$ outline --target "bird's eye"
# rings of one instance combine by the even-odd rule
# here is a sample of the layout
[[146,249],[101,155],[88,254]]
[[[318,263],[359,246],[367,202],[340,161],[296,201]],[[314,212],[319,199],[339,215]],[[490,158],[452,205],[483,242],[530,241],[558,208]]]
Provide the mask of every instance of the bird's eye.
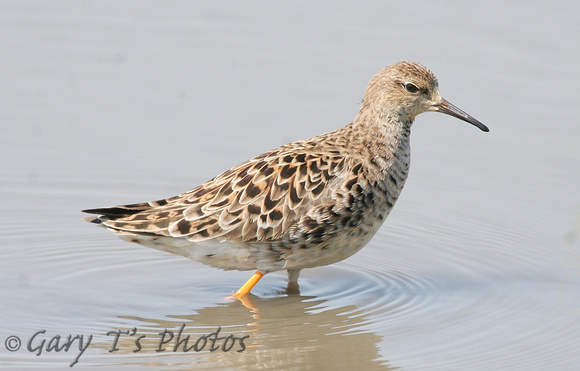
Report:
[[404,89],[410,93],[415,93],[419,91],[419,89],[415,84],[409,83],[404,83],[403,85]]

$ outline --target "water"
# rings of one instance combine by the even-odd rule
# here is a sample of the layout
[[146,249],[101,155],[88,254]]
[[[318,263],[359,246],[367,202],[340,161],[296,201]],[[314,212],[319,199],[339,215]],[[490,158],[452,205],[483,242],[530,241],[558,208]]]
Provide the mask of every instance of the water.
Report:
[[[148,369],[456,369],[576,369],[580,361],[580,120],[577,115],[580,51],[578,44],[577,5],[553,2],[468,4],[434,1],[419,8],[410,4],[294,2],[290,4],[213,2],[209,4],[121,2],[3,2],[0,6],[0,156],[0,314],[0,367],[11,369],[54,369],[73,368]],[[347,261],[302,272],[300,295],[284,295],[285,273],[269,274],[255,287],[246,305],[226,299],[252,272],[222,272],[180,257],[122,242],[112,234],[83,222],[80,209],[157,199],[185,191],[249,157],[285,143],[335,129],[353,119],[368,80],[379,68],[402,59],[416,60],[435,70],[444,97],[491,127],[486,134],[461,121],[437,114],[420,115],[413,127],[411,175],[390,218],[366,248]],[[62,346],[68,335],[75,339],[68,351],[55,352],[54,345]],[[82,335],[86,350],[81,354],[77,335]]]

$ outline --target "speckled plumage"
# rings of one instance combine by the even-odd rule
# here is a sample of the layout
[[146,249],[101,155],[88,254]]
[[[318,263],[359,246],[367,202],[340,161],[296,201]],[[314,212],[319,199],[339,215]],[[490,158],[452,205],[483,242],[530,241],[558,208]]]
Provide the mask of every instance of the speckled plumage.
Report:
[[457,117],[487,131],[484,125],[442,99],[438,91],[437,79],[425,66],[411,62],[401,62],[382,69],[372,78],[363,99],[361,109],[352,123],[337,130],[311,138],[291,143],[260,155],[225,172],[188,192],[165,200],[83,211],[100,215],[89,219],[117,233],[124,239],[147,246],[182,255],[218,268],[245,270],[256,269],[262,274],[287,268],[290,281],[297,281],[300,269],[335,263],[350,256],[362,248],[380,227],[398,198],[408,174],[410,153],[409,138],[411,125],[416,115],[426,111],[438,111]]

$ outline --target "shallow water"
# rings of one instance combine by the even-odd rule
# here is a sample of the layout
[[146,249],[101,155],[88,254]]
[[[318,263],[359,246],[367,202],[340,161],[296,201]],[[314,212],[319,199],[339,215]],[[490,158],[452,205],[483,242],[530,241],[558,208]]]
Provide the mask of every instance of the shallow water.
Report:
[[[577,115],[580,52],[576,5],[535,2],[534,6],[501,3],[473,4],[433,2],[420,10],[410,5],[293,2],[284,6],[261,2],[250,6],[222,2],[193,6],[185,3],[83,2],[58,3],[5,1],[0,6],[0,158],[0,314],[0,369],[49,369],[74,368],[149,369],[487,369],[576,369],[580,361],[580,124]],[[247,279],[251,272],[222,272],[179,257],[121,241],[108,232],[83,222],[80,209],[158,199],[185,191],[245,159],[282,144],[337,128],[353,118],[369,78],[383,66],[404,59],[416,60],[435,70],[444,97],[491,127],[487,134],[453,118],[434,114],[420,115],[413,127],[411,175],[393,212],[369,245],[347,261],[302,272],[300,295],[285,295],[285,273],[269,274],[256,286],[245,305],[225,298]],[[68,335],[83,335],[84,354],[80,355],[78,337],[69,350],[54,351],[58,334],[60,347]]]

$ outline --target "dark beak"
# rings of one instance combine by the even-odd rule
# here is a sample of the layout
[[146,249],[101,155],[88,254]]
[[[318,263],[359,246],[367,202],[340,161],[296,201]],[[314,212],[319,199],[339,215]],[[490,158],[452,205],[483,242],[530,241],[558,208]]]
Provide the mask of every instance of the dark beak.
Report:
[[467,122],[477,127],[484,132],[488,132],[489,130],[485,125],[470,115],[466,113],[457,107],[448,102],[444,99],[441,99],[441,102],[435,105],[436,111],[439,112],[444,113],[462,120]]

